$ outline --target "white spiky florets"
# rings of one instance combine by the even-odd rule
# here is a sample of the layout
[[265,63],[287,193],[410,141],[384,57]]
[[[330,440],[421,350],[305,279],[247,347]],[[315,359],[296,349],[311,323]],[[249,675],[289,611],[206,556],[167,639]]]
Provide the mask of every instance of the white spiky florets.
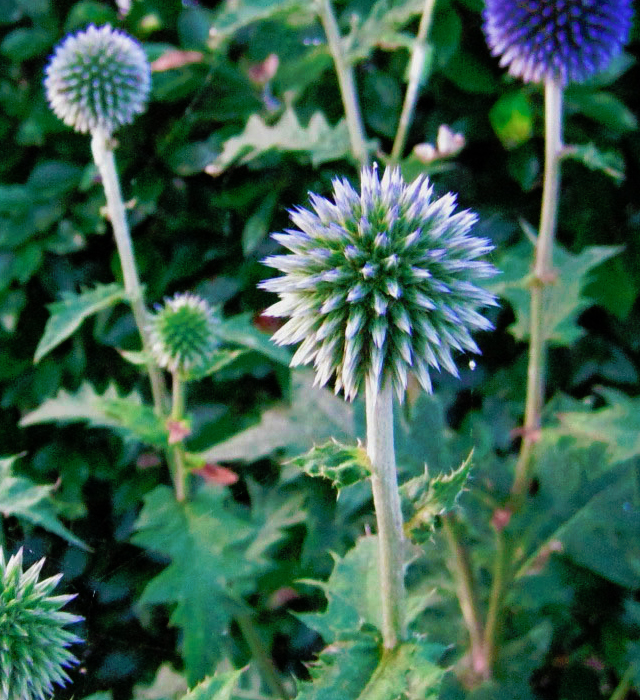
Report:
[[313,211],[298,207],[289,214],[297,228],[272,237],[291,252],[269,257],[263,262],[285,274],[263,282],[260,287],[280,295],[280,301],[266,310],[267,315],[290,318],[272,338],[280,345],[301,343],[291,362],[292,366],[314,363],[317,384],[324,385],[334,376],[336,393],[343,389],[346,399],[353,400],[367,377],[378,389],[389,378],[401,399],[405,393],[408,373],[412,371],[426,391],[432,391],[429,367],[458,374],[452,356],[453,350],[480,352],[469,331],[491,329],[491,323],[476,311],[478,307],[497,304],[494,296],[476,284],[498,272],[490,263],[479,259],[494,248],[488,240],[468,234],[478,217],[469,211],[454,213],[455,197],[451,193],[437,199],[427,178],[421,176],[407,186],[398,168],[387,168],[380,181],[376,169],[363,168],[360,194],[345,179],[333,181],[334,201],[310,194]]
[[79,662],[67,647],[83,640],[64,628],[68,624],[79,622],[84,618],[59,610],[76,595],[50,595],[63,574],[39,581],[38,577],[45,560],[41,560],[23,572],[22,567],[22,548],[6,562],[2,547],[0,547],[0,697],[4,700],[42,700],[52,695],[54,683],[62,686],[70,679],[65,669]]
[[140,44],[124,32],[112,29],[109,25],[98,27],[91,25],[85,30],[66,37],[56,49],[45,71],[46,75],[44,83],[49,104],[59,118],[78,132],[85,133],[100,130],[109,135],[121,126],[132,122],[136,115],[145,111],[151,85],[150,66],[145,53]]
[[165,300],[164,304],[152,318],[149,329],[151,352],[159,366],[182,375],[193,377],[206,367],[218,345],[218,340],[215,332],[216,320],[213,310],[205,300],[191,293],[178,293],[173,298]]

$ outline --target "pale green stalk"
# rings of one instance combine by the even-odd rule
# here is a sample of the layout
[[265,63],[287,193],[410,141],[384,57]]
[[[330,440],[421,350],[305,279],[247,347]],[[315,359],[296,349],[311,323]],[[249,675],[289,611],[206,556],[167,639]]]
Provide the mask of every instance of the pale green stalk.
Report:
[[435,4],[435,0],[425,0],[424,6],[417,34],[413,44],[409,68],[409,78],[403,106],[396,135],[391,153],[390,163],[397,163],[402,156],[405,146],[407,134],[413,118],[413,114],[417,100],[418,92],[423,75],[429,47],[427,42],[427,38],[432,21]]
[[374,384],[367,379],[366,391],[367,452],[371,465],[372,473],[371,480],[374,503],[377,521],[381,604],[382,608],[382,634],[384,647],[391,650],[403,639],[405,632],[404,609],[404,540],[401,509],[396,470],[393,429],[393,393],[391,381],[386,381],[382,389],[378,390]]
[[343,103],[350,140],[352,154],[362,167],[368,165],[368,154],[366,146],[364,130],[355,85],[352,67],[344,55],[342,39],[332,6],[331,0],[315,0],[319,16],[326,35],[330,52],[334,62]]
[[[185,499],[186,491],[186,481],[187,473],[184,464],[184,456],[181,444],[170,448],[171,457],[170,468],[171,468],[176,498],[177,502],[181,502]],[[171,420],[177,423],[181,422],[184,418],[185,408],[184,383],[178,371],[172,373],[172,399]]]
[[530,337],[526,402],[521,451],[516,465],[515,478],[512,491],[518,500],[527,492],[532,449],[539,434],[545,387],[546,343],[546,329],[544,325],[544,308],[547,286],[554,282],[552,254],[557,221],[560,185],[560,163],[562,147],[562,87],[550,78],[545,85],[545,159],[543,197],[539,232],[536,244],[535,259],[531,285]]
[[[106,197],[108,211],[120,260],[126,293],[132,309],[136,325],[140,334],[143,350],[148,353],[149,347],[147,325],[147,313],[144,303],[143,292],[138,276],[134,254],[114,159],[113,151],[109,145],[109,135],[97,129],[92,134],[91,146],[93,157],[100,174]],[[163,415],[166,401],[164,381],[160,371],[153,363],[148,363],[147,370],[150,378],[154,407],[158,415]]]
[[496,550],[492,582],[484,634],[483,650],[484,654],[484,663],[483,676],[486,680],[491,677],[496,656],[502,610],[503,593],[505,589],[509,564],[508,559],[508,548],[503,529],[497,529],[496,534]]
[[634,665],[632,663],[627,669],[619,684],[611,695],[609,700],[625,700],[633,684],[632,682],[635,671]]

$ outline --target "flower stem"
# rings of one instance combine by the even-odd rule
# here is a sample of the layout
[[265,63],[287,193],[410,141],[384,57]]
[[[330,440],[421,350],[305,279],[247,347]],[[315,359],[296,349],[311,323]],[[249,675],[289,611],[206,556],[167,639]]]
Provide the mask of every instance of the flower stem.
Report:
[[482,624],[467,550],[460,540],[458,528],[455,518],[450,514],[446,514],[442,517],[443,531],[453,557],[451,566],[455,580],[457,596],[469,636],[472,667],[475,673],[482,677],[486,675],[486,663],[484,649]]
[[544,398],[547,330],[544,325],[544,307],[547,288],[553,281],[553,263],[552,258],[553,244],[556,228],[560,186],[560,162],[562,147],[562,86],[552,80],[548,80],[545,85],[545,159],[543,197],[539,232],[536,245],[533,273],[531,285],[530,338],[525,414],[521,448],[516,467],[512,493],[519,499],[523,498],[528,486],[532,450],[540,430],[542,409]]
[[[187,473],[185,469],[183,450],[181,445],[177,445],[170,449],[171,458],[169,464],[172,474],[176,498],[178,502],[184,501],[186,493],[186,479]],[[172,399],[171,420],[178,422],[182,421],[184,417],[185,406],[184,383],[178,372],[172,372]]]
[[372,472],[371,482],[378,529],[379,572],[382,613],[382,633],[384,646],[388,649],[394,648],[404,636],[404,569],[402,517],[397,479],[394,449],[392,384],[388,380],[380,390],[367,378],[366,391],[367,452],[371,464]]
[[[139,333],[144,351],[148,351],[147,312],[145,308],[142,288],[139,279],[123,202],[112,149],[108,145],[109,135],[100,130],[95,130],[92,134],[91,147],[94,160],[101,176],[107,202],[107,206],[121,265],[125,288]],[[162,416],[166,402],[166,391],[163,378],[158,368],[150,362],[147,367],[150,380],[154,405],[157,414]]]
[[344,54],[342,39],[332,6],[331,0],[316,0],[319,16],[325,32],[330,52],[334,62],[343,103],[350,140],[352,154],[361,166],[366,166],[368,162],[368,155],[360,109],[356,92],[352,66],[348,62]]
[[411,124],[421,82],[423,78],[424,70],[429,48],[427,38],[432,21],[435,4],[435,0],[425,0],[424,6],[417,34],[413,44],[408,73],[409,77],[406,93],[397,131],[391,153],[391,163],[397,163],[401,157],[404,150],[408,131]]
[[484,662],[485,666],[483,675],[485,679],[490,678],[495,660],[502,608],[502,599],[507,577],[508,559],[508,549],[504,533],[500,528],[496,533],[496,550],[491,591],[484,632]]

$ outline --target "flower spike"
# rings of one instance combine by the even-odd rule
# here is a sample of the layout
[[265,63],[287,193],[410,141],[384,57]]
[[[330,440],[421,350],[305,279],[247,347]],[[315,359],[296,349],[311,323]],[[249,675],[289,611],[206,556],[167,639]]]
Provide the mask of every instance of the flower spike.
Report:
[[500,66],[509,66],[509,73],[528,82],[542,83],[551,78],[563,87],[570,82],[583,82],[608,66],[612,58],[619,54],[629,37],[632,14],[632,0],[486,0],[483,28],[492,54],[501,57]]
[[65,669],[79,662],[67,647],[83,640],[64,628],[68,624],[79,622],[84,618],[60,610],[74,595],[51,595],[62,574],[38,582],[38,577],[45,560],[41,559],[26,571],[22,570],[22,548],[7,561],[0,546],[0,697],[4,700],[43,700],[52,696],[54,683],[63,686],[70,679]]
[[437,199],[428,180],[422,176],[407,186],[398,168],[387,168],[380,181],[376,167],[362,169],[360,194],[345,179],[333,181],[333,201],[311,194],[312,211],[298,207],[289,214],[297,228],[272,236],[290,253],[268,257],[263,263],[282,272],[283,276],[263,281],[260,287],[280,295],[280,300],[264,313],[277,317],[290,317],[272,339],[282,345],[301,343],[291,362],[292,366],[314,363],[317,384],[324,385],[334,376],[336,393],[343,389],[346,398],[352,401],[368,377],[378,390],[390,378],[400,399],[404,396],[408,373],[412,372],[426,391],[432,391],[429,367],[457,373],[452,357],[452,350],[479,351],[469,332],[491,328],[490,322],[476,311],[479,306],[496,305],[496,298],[476,283],[498,272],[490,263],[480,259],[494,248],[488,240],[469,235],[477,217],[469,211],[454,212],[456,199],[451,193]]
[[91,25],[85,30],[67,37],[56,49],[46,69],[45,87],[48,101],[55,114],[68,125],[80,133],[94,132],[99,129],[109,136],[121,126],[132,122],[136,114],[144,112],[151,87],[150,67],[144,51],[138,42],[122,31],[112,29],[109,25],[98,27]]

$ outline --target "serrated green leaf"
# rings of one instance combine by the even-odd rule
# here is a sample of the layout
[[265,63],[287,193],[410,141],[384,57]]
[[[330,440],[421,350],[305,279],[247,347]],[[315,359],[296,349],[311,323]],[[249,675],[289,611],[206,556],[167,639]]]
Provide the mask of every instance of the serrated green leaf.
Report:
[[[189,683],[196,683],[213,671],[223,654],[222,645],[232,617],[241,609],[241,597],[253,591],[256,576],[270,567],[264,553],[282,536],[282,529],[300,520],[299,501],[287,500],[276,513],[272,511],[251,521],[240,507],[227,499],[224,492],[214,487],[201,488],[188,502],[178,503],[169,487],[159,486],[145,497],[132,542],[171,559],[171,563],[146,586],[140,599],[142,605],[175,604],[170,623],[182,629],[181,649]],[[275,518],[267,534],[262,533],[267,515]]]
[[33,525],[41,527],[61,537],[67,541],[85,550],[90,548],[71,532],[58,520],[53,502],[51,498],[54,486],[36,484],[24,477],[14,475],[12,468],[19,456],[13,456],[8,458],[0,459],[0,512],[3,517],[13,516],[25,520]]
[[168,430],[151,408],[143,404],[141,398],[135,391],[124,397],[119,397],[113,384],[109,385],[102,395],[98,394],[90,384],[85,382],[75,394],[62,389],[54,397],[46,400],[37,408],[23,416],[19,424],[23,427],[44,423],[88,422],[92,427],[103,427],[115,429],[126,439],[133,439],[157,446],[167,446]]
[[355,427],[353,407],[326,389],[313,386],[313,373],[307,370],[292,372],[291,405],[269,409],[262,413],[259,423],[200,453],[196,457],[206,462],[242,460],[253,461],[269,455],[281,448],[290,456],[310,448],[314,443],[334,437],[341,440],[347,440],[354,437]]
[[501,96],[492,107],[489,113],[490,122],[496,134],[505,148],[511,149],[521,145],[530,139],[533,133],[534,116],[528,93],[523,90],[509,92]]
[[133,691],[133,696],[134,700],[177,700],[183,697],[188,690],[186,682],[181,674],[177,673],[169,663],[162,663],[157,671],[153,683],[149,685],[135,685]]
[[277,346],[272,342],[269,334],[259,330],[253,322],[253,313],[243,313],[224,319],[216,328],[216,336],[226,343],[240,346],[259,353],[277,362],[288,366],[292,355],[288,349]]
[[457,468],[448,473],[442,473],[430,478],[426,470],[424,475],[412,479],[401,486],[400,490],[403,501],[403,510],[405,514],[405,532],[410,537],[415,537],[426,528],[428,535],[433,531],[437,517],[453,510],[461,493],[465,490],[470,474],[473,453],[471,453],[463,463]]
[[45,330],[36,350],[34,359],[36,363],[45,355],[73,334],[79,327],[85,319],[111,306],[125,298],[125,291],[119,284],[113,283],[108,285],[98,285],[95,289],[83,291],[79,294],[69,293],[63,293],[63,300],[47,305],[51,314],[45,326]]
[[222,6],[216,17],[210,33],[213,40],[217,43],[231,37],[239,30],[255,22],[268,20],[282,14],[288,14],[296,11],[299,22],[305,15],[310,23],[314,18],[315,14],[304,0],[242,0],[242,2]]
[[[545,340],[555,345],[570,345],[583,335],[584,331],[577,324],[577,318],[590,304],[583,291],[589,282],[589,272],[603,262],[623,250],[617,246],[589,246],[575,256],[556,244],[553,254],[553,262],[556,279],[546,287],[543,305],[543,331]],[[504,251],[495,264],[503,273],[487,286],[495,293],[509,301],[517,319],[509,329],[516,339],[525,340],[529,337],[530,323],[530,293],[529,288],[533,257],[533,245],[526,240]]]
[[223,673],[217,673],[214,677],[206,678],[194,688],[190,690],[187,694],[183,696],[182,700],[231,700],[232,693],[243,670],[236,670]]
[[591,170],[600,171],[612,178],[619,183],[624,179],[624,159],[620,154],[614,151],[603,151],[597,148],[593,142],[585,145],[569,146],[563,148],[562,157],[568,159],[576,160],[580,162]]
[[257,114],[251,115],[242,133],[225,140],[222,151],[206,168],[210,174],[217,175],[223,172],[232,165],[242,165],[273,149],[282,151],[308,154],[314,167],[326,162],[342,159],[350,153],[350,146],[346,122],[342,120],[332,127],[321,112],[316,112],[311,116],[307,128],[301,125],[292,107],[287,107],[278,121],[272,125],[268,124]]
[[615,131],[623,133],[637,129],[638,125],[637,117],[618,97],[611,93],[603,91],[596,92],[583,90],[576,90],[567,95],[566,103],[568,110],[578,111],[584,115]]
[[566,412],[559,415],[561,426],[560,431],[584,442],[601,442],[607,446],[607,455],[612,465],[640,455],[640,399],[630,398],[621,392],[602,387],[597,390],[607,401],[609,405],[600,409],[588,412]]
[[331,480],[333,485],[338,489],[346,487],[368,478],[371,473],[370,461],[365,448],[360,445],[354,446],[344,445],[335,440],[331,440],[319,446],[315,446],[305,454],[291,460],[287,463],[301,469],[311,476],[320,476]]

